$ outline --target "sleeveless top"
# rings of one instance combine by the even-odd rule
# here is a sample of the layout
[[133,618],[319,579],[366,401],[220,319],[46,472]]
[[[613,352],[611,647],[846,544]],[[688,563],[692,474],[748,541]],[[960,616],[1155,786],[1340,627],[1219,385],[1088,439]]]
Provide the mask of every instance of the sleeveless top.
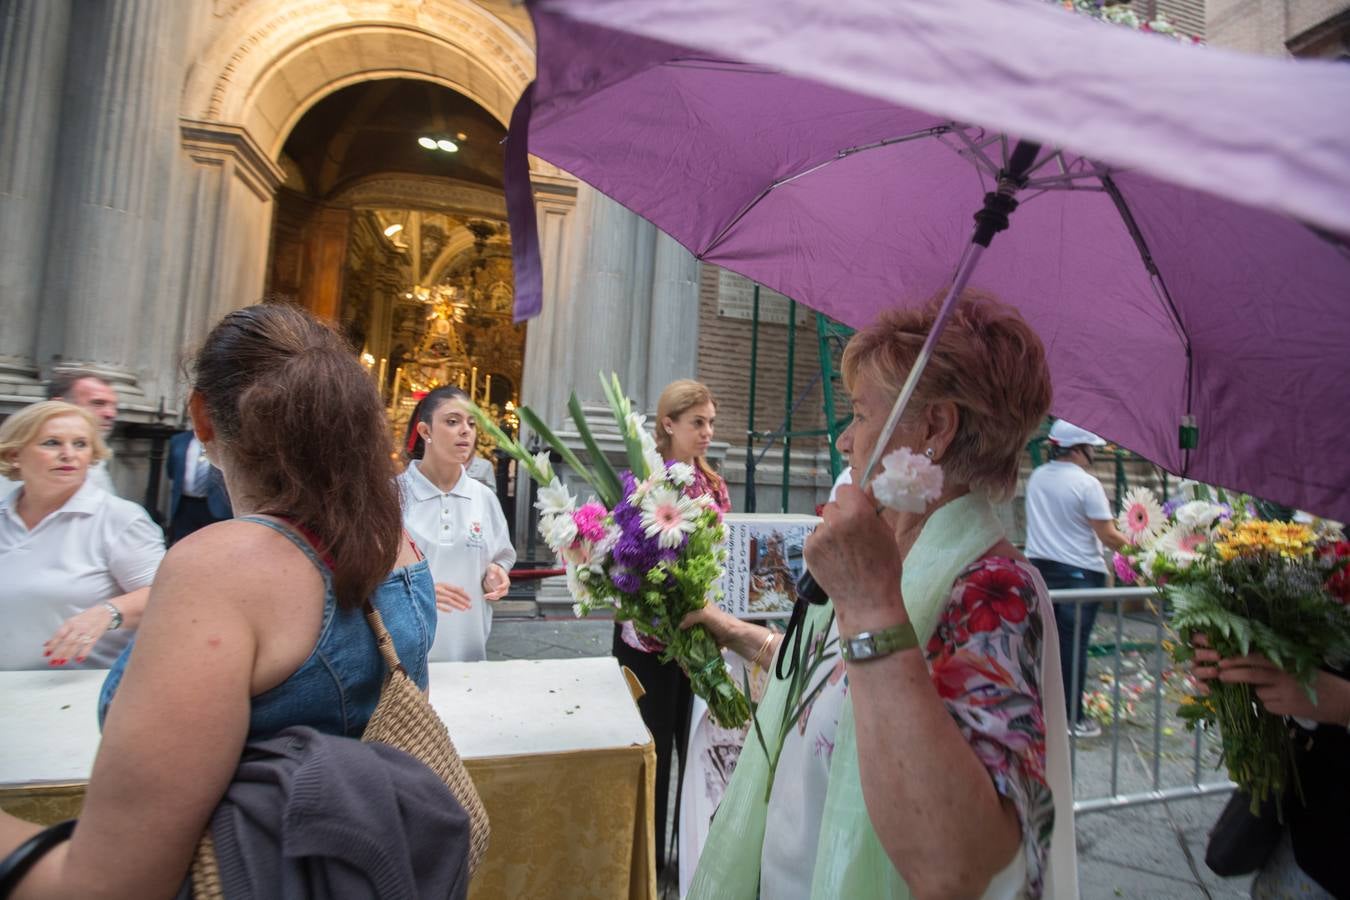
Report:
[[[323,617],[316,645],[304,662],[286,680],[251,699],[249,741],[268,737],[290,726],[305,725],[327,734],[359,738],[375,708],[387,669],[362,610],[339,608],[332,588],[332,574],[307,541],[287,527],[268,519],[249,516],[239,518],[274,529],[295,544],[321,572],[325,587]],[[371,605],[379,611],[408,675],[424,691],[428,683],[427,654],[434,638],[436,623],[434,584],[426,560],[393,571],[370,596]],[[101,728],[134,646],[134,640],[112,665],[103,685],[97,709]]]

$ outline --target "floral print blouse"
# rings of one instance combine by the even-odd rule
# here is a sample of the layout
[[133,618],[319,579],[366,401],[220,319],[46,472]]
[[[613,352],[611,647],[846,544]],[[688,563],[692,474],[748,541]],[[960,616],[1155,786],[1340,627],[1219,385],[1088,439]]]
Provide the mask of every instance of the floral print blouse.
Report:
[[[997,792],[1013,803],[1021,826],[1026,878],[1023,895],[1041,897],[1054,819],[1052,797],[1046,774],[1046,735],[1041,692],[1042,665],[1058,665],[1058,660],[1043,660],[1044,621],[1035,572],[1027,562],[989,555],[971,564],[959,574],[924,653],[931,678],[946,708],[989,773]],[[838,659],[832,668],[821,667],[825,685],[784,744],[777,772],[792,772],[799,777],[775,779],[768,819],[773,836],[766,835],[762,865],[761,896],[796,897],[798,883],[809,885],[840,712],[849,687],[845,663]]]
[[1029,896],[1040,897],[1054,822],[1054,808],[1046,774],[1046,730],[1042,705],[1041,676],[1043,661],[1044,628],[1034,572],[1027,562],[990,555],[972,564],[957,577],[950,598],[924,651],[932,679],[945,706],[992,777],[996,790],[1014,804],[1022,830]]

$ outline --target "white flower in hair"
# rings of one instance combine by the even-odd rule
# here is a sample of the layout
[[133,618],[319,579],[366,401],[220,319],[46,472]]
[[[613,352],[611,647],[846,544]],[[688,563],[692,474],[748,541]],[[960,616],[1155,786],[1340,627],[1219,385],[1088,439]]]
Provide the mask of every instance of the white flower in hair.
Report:
[[925,456],[901,447],[882,458],[883,471],[874,476],[870,484],[874,495],[882,505],[901,512],[921,513],[942,494],[943,478],[942,468]]
[[570,514],[575,508],[575,499],[556,476],[547,486],[540,488],[538,494],[539,499],[535,504],[543,516],[562,515],[566,514],[570,520]]

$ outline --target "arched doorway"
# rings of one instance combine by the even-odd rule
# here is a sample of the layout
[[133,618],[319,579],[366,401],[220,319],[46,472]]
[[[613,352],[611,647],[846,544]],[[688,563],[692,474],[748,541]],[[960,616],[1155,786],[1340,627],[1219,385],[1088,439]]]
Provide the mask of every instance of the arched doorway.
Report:
[[286,137],[278,161],[286,177],[276,194],[265,296],[297,302],[340,326],[380,386],[394,435],[401,435],[415,402],[428,391],[445,384],[458,385],[507,427],[513,429],[523,375],[525,328],[511,322],[514,288],[502,190],[501,124],[473,100],[438,84],[420,80],[395,78],[364,81],[335,91],[311,106]]

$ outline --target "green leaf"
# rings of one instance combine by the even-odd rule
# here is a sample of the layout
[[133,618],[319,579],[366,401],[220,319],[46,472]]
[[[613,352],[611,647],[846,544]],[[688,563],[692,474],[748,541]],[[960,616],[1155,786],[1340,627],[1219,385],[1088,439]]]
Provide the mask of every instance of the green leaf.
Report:
[[544,479],[536,464],[532,455],[516,441],[504,432],[488,414],[476,405],[469,404],[470,412],[475,418],[480,429],[490,436],[497,446],[522,465],[536,482],[543,483]]
[[630,434],[628,426],[627,417],[631,410],[631,403],[624,393],[616,373],[611,373],[608,379],[601,372],[600,377],[601,384],[624,442],[630,468],[637,480],[642,480],[650,476],[651,472],[643,455],[641,442],[638,436]]
[[568,408],[579,435],[586,447],[593,463],[596,477],[603,487],[596,486],[601,500],[607,508],[613,508],[623,496],[623,487],[616,472],[605,456],[592,434],[576,394],[574,392],[569,397]]
[[561,456],[564,462],[589,484],[599,494],[602,490],[592,472],[583,466],[573,451],[564,444],[557,437],[529,407],[520,407],[517,411],[523,423],[535,432]]

